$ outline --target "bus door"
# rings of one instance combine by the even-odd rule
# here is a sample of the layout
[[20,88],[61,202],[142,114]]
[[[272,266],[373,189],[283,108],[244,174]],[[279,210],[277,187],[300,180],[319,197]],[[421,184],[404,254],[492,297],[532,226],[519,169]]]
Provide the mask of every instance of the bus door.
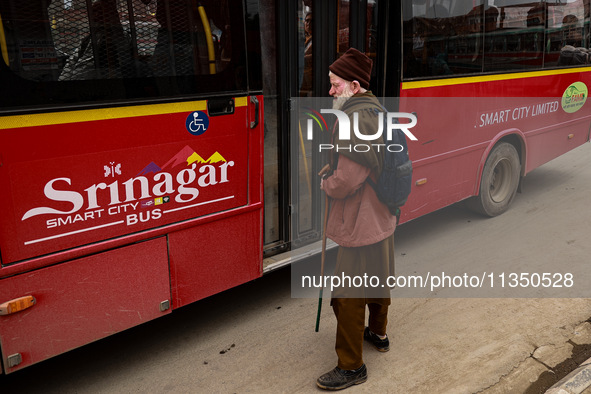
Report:
[[281,85],[281,98],[289,103],[289,123],[283,127],[288,127],[290,152],[289,173],[290,197],[289,201],[291,246],[292,251],[321,240],[324,198],[319,186],[318,172],[329,160],[328,154],[319,150],[319,143],[330,142],[334,119],[326,116],[327,123],[313,130],[311,139],[306,130],[306,124],[299,118],[298,107],[307,105],[311,98],[327,97],[330,87],[328,68],[331,63],[350,48],[355,47],[368,55],[374,62],[370,89],[377,95],[384,95],[386,91],[385,69],[386,65],[386,32],[387,14],[390,10],[389,2],[374,0],[340,0],[330,1],[311,0],[280,2],[287,9],[282,13],[290,17],[278,27],[280,35],[288,45],[279,46],[285,51],[283,58],[284,65],[278,69],[286,72]]
[[[391,7],[387,1],[377,0],[292,0],[286,1],[260,0],[262,48],[263,86],[265,97],[265,209],[264,252],[267,257],[308,246],[313,247],[321,239],[324,198],[319,188],[318,172],[327,163],[328,157],[318,151],[319,140],[330,141],[329,130],[314,130],[312,140],[308,138],[295,109],[303,100],[319,97],[328,97],[329,85],[328,66],[351,46],[364,51],[374,62],[371,90],[377,95],[392,94],[397,91],[398,77],[387,81],[385,76],[397,73],[387,73],[387,46],[397,45],[386,40],[389,13],[397,7]],[[270,265],[281,266],[284,259],[274,257],[266,259],[264,269]],[[390,50],[391,57],[396,58],[396,50]],[[291,262],[298,255],[292,252]]]

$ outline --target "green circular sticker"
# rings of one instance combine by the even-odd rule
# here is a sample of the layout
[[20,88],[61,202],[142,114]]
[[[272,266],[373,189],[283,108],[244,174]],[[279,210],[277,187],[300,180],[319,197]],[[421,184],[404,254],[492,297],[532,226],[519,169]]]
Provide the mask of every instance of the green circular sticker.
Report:
[[588,88],[584,83],[580,82],[575,82],[568,87],[565,91],[562,97],[562,107],[565,112],[569,113],[573,113],[579,110],[584,104],[587,98],[588,94]]

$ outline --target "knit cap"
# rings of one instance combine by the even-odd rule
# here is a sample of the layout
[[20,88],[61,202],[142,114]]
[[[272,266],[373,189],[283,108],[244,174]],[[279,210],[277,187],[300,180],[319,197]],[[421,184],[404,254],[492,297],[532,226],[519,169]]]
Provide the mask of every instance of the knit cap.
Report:
[[362,88],[368,89],[371,76],[372,65],[373,63],[371,59],[355,48],[350,48],[345,53],[329,66],[329,70],[341,78],[347,81],[352,81],[357,80]]

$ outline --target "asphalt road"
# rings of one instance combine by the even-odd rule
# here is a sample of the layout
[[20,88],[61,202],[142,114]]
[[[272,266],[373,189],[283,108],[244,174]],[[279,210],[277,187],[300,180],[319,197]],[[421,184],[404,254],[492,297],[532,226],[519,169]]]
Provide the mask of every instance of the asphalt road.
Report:
[[[551,359],[568,358],[569,341],[583,322],[591,318],[591,288],[586,267],[591,257],[589,196],[591,192],[591,143],[585,145],[527,175],[523,194],[518,194],[509,212],[496,218],[486,219],[468,211],[458,204],[401,226],[396,233],[397,275],[445,275],[482,279],[483,286],[459,286],[455,288],[397,288],[389,316],[390,352],[382,354],[367,347],[364,356],[369,372],[369,381],[346,392],[434,393],[525,392],[525,385],[514,376],[526,370],[530,382],[548,365],[539,363],[541,348]],[[290,283],[291,272],[288,267],[260,279],[178,310],[169,315],[7,376],[0,377],[0,393],[276,393],[281,392],[298,393],[319,392],[314,383],[317,377],[335,366],[334,340],[335,320],[327,299],[324,303],[319,333],[314,332],[317,299],[291,298]],[[562,274],[561,287],[536,285],[509,287],[510,273],[525,273],[543,278],[543,273]],[[572,273],[572,287],[563,281],[565,273]],[[499,282],[505,274],[505,288]]]

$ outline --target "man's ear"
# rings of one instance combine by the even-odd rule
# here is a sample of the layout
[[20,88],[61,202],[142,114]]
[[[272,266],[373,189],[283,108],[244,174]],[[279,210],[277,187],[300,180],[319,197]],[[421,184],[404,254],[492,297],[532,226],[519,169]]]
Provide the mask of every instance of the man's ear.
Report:
[[361,88],[360,84],[357,80],[353,80],[351,84],[351,90],[354,94],[359,93],[359,92]]

